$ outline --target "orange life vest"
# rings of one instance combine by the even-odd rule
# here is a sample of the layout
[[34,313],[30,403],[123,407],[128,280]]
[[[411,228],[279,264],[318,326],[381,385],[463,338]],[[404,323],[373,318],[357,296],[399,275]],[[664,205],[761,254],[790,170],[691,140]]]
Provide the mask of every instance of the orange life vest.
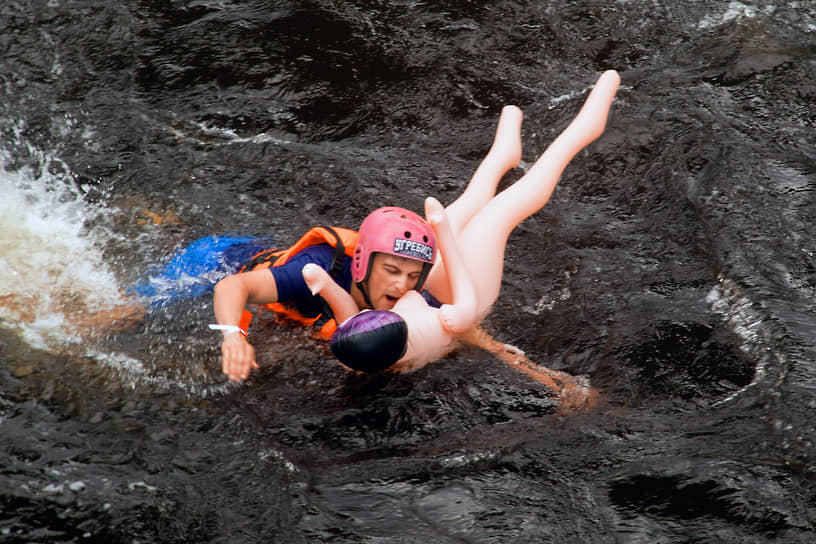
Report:
[[[353,256],[357,242],[358,232],[341,227],[313,227],[292,246],[285,250],[272,249],[266,250],[254,256],[248,261],[242,265],[240,272],[269,268],[283,265],[294,255],[309,247],[321,244],[328,244],[335,248],[335,252],[329,274],[336,279],[342,271],[344,256]],[[311,326],[323,316],[309,317],[304,316],[293,307],[281,302],[262,305],[283,318]],[[336,321],[331,317],[315,334],[318,338],[329,339],[337,327]],[[253,317],[252,313],[245,309],[240,322],[240,326],[243,330],[247,331]]]

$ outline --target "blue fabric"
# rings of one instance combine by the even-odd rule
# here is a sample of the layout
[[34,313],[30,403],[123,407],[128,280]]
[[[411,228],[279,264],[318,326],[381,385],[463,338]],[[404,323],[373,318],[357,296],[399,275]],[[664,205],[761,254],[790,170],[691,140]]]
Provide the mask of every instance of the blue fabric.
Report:
[[145,299],[150,306],[160,306],[170,303],[211,293],[216,282],[225,276],[234,273],[242,263],[269,246],[269,243],[255,238],[246,238],[219,236],[208,236],[197,240],[175,253],[164,266],[138,281],[129,291]]
[[[335,249],[326,243],[309,247],[292,256],[287,263],[281,266],[269,268],[275,279],[279,301],[292,304],[300,313],[307,317],[314,317],[324,312],[323,300],[318,296],[312,295],[302,276],[302,267],[309,263],[313,263],[329,271],[331,267]],[[351,257],[344,256],[343,267],[339,278],[335,278],[336,282],[347,291],[350,291],[352,282],[351,275]]]
[[439,301],[431,294],[426,290],[422,290],[421,293],[422,296],[429,305],[434,308],[440,308],[443,304]]

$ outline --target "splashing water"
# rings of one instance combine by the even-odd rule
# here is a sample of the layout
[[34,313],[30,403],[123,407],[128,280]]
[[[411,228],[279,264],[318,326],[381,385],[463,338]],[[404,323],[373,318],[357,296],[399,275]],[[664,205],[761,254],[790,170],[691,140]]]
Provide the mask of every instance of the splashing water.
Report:
[[0,148],[0,224],[0,267],[3,271],[3,280],[0,284],[0,325],[18,332],[33,346],[53,350],[78,340],[75,316],[110,310],[125,303],[115,276],[105,262],[97,240],[84,227],[86,222],[102,211],[86,203],[83,191],[76,185],[67,166],[57,158],[32,151],[39,156],[40,168],[28,166],[17,169],[9,168],[13,158],[6,149]]
[[[102,248],[111,242],[118,244],[124,241],[109,227],[111,214],[127,213],[114,206],[92,203],[90,189],[79,185],[69,166],[54,153],[43,152],[25,140],[23,127],[6,124],[7,142],[0,147],[0,220],[0,327],[16,335],[31,347],[54,353],[70,353],[74,357],[92,361],[100,368],[111,369],[123,384],[134,388],[137,384],[159,389],[180,388],[198,397],[225,390],[225,384],[202,384],[198,376],[190,376],[178,369],[190,366],[153,360],[168,358],[166,353],[145,358],[138,348],[132,353],[116,344],[116,334],[122,330],[143,328],[145,311],[150,319],[166,319],[160,310],[172,303],[197,297],[212,290],[213,285],[239,262],[260,250],[257,239],[213,236],[202,238],[175,252],[163,266],[147,267],[147,274],[134,282],[117,276],[117,261],[106,255]],[[178,342],[165,332],[163,343],[170,342],[184,353],[199,341],[188,337]],[[149,332],[144,339],[133,340],[137,345],[159,341]]]

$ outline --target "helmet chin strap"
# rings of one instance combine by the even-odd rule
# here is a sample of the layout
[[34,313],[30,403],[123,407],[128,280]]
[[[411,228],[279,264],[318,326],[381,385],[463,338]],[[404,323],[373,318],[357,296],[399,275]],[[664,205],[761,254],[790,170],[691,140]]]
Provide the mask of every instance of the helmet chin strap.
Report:
[[421,291],[424,284],[432,267],[432,263],[423,263],[421,273],[415,285],[414,290]]
[[361,292],[363,296],[365,302],[370,308],[374,309],[374,307],[370,299],[366,289],[364,285],[365,281],[365,280],[360,282],[356,282],[356,286]]

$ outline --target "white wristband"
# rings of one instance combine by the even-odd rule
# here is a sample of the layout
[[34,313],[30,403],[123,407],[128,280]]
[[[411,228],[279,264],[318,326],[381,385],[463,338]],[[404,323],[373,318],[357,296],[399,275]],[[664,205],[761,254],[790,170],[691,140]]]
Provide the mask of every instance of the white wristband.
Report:
[[237,333],[241,333],[244,337],[248,337],[247,332],[238,326],[234,325],[210,324],[209,327],[212,330],[217,330],[224,331],[228,334]]

